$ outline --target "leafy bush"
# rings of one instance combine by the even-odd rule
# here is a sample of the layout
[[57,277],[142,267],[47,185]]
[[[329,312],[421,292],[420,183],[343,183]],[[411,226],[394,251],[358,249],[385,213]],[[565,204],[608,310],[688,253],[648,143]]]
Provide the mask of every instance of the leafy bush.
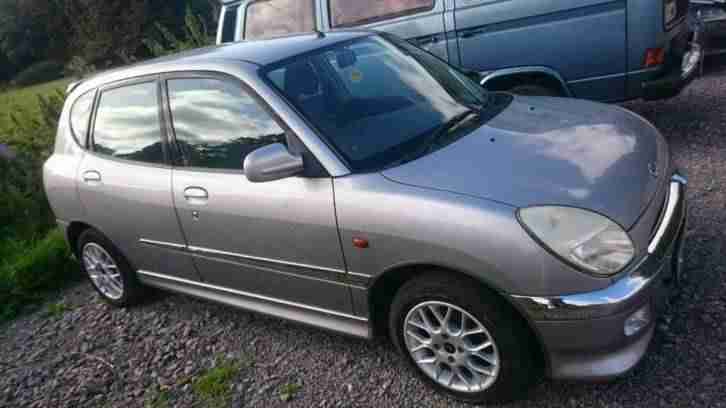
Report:
[[150,37],[142,40],[152,55],[158,57],[183,51],[207,46],[213,43],[213,39],[210,35],[203,18],[193,13],[191,7],[187,4],[185,17],[184,38],[179,38],[170,30],[157,22],[155,25],[157,32],[155,37]]
[[22,308],[26,304],[42,299],[43,291],[55,288],[59,286],[70,277],[78,276],[78,267],[72,260],[69,249],[60,230],[54,228],[43,238],[39,240],[27,240],[6,238],[0,242],[0,321],[14,317]]
[[64,68],[62,63],[55,61],[41,61],[30,66],[18,74],[13,78],[12,83],[17,86],[26,86],[44,82],[47,82],[61,78],[63,76]]
[[60,230],[52,229],[54,218],[46,198],[42,180],[42,165],[52,152],[55,133],[64,98],[60,91],[37,97],[37,109],[17,108],[9,117],[9,127],[0,136],[0,142],[11,146],[15,157],[11,159],[4,158],[0,159],[0,244],[0,321],[12,317],[27,303],[38,299],[43,291],[54,287],[71,272],[77,269],[70,259],[70,253]]
[[96,71],[95,65],[90,63],[84,58],[80,56],[73,56],[70,60],[65,67],[65,75],[80,79],[89,75]]

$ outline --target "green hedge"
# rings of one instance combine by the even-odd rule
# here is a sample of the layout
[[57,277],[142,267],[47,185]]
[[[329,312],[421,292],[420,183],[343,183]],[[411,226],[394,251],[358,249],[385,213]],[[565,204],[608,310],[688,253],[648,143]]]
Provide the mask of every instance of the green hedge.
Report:
[[41,61],[30,66],[16,75],[11,82],[14,86],[27,86],[40,83],[52,81],[61,78],[64,72],[64,64],[60,62],[48,60],[49,61]]

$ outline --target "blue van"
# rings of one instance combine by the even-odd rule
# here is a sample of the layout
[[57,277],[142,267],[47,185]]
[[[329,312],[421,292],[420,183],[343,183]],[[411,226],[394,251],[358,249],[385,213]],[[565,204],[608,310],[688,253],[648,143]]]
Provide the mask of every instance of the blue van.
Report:
[[356,27],[389,32],[399,36],[478,76],[486,89],[532,95],[567,96],[610,102],[639,98],[651,100],[676,96],[696,75],[703,55],[698,36],[687,22],[689,0],[234,0],[223,0],[217,37],[217,43],[263,38],[301,32],[326,31]]

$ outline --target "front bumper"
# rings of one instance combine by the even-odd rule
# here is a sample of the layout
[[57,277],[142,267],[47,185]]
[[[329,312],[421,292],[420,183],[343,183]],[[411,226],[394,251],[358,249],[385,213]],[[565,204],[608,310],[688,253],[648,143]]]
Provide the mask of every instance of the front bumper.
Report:
[[[593,292],[552,297],[511,296],[515,304],[525,313],[537,332],[546,352],[550,377],[558,379],[605,380],[624,374],[635,366],[643,357],[653,333],[655,317],[667,299],[669,287],[675,286],[680,278],[681,255],[687,216],[687,207],[685,199],[686,179],[676,174],[672,178],[662,217],[648,247],[648,253],[621,278],[605,289]],[[651,317],[649,323],[631,335],[626,335],[624,328],[626,322],[636,311],[647,309]]]
[[654,100],[668,98],[676,96],[699,74],[704,55],[704,48],[702,42],[700,29],[696,27],[691,35],[689,31],[685,37],[678,37],[674,39],[671,48],[670,56],[666,63],[664,73],[656,79],[642,82],[642,97],[646,100]]

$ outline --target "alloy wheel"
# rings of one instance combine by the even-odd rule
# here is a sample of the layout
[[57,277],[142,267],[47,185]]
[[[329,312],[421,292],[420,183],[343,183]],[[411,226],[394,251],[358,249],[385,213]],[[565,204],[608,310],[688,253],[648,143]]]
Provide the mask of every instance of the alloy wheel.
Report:
[[82,252],[82,259],[85,269],[93,283],[103,295],[113,300],[117,300],[123,297],[124,290],[123,279],[120,271],[114,260],[104,248],[97,244],[91,242],[84,246]]
[[500,368],[500,356],[493,338],[483,324],[471,314],[459,307],[449,303],[436,301],[429,301],[418,304],[409,311],[403,325],[405,344],[410,355],[418,367],[430,378],[445,388],[459,392],[474,393],[484,391],[494,383],[498,376]]

